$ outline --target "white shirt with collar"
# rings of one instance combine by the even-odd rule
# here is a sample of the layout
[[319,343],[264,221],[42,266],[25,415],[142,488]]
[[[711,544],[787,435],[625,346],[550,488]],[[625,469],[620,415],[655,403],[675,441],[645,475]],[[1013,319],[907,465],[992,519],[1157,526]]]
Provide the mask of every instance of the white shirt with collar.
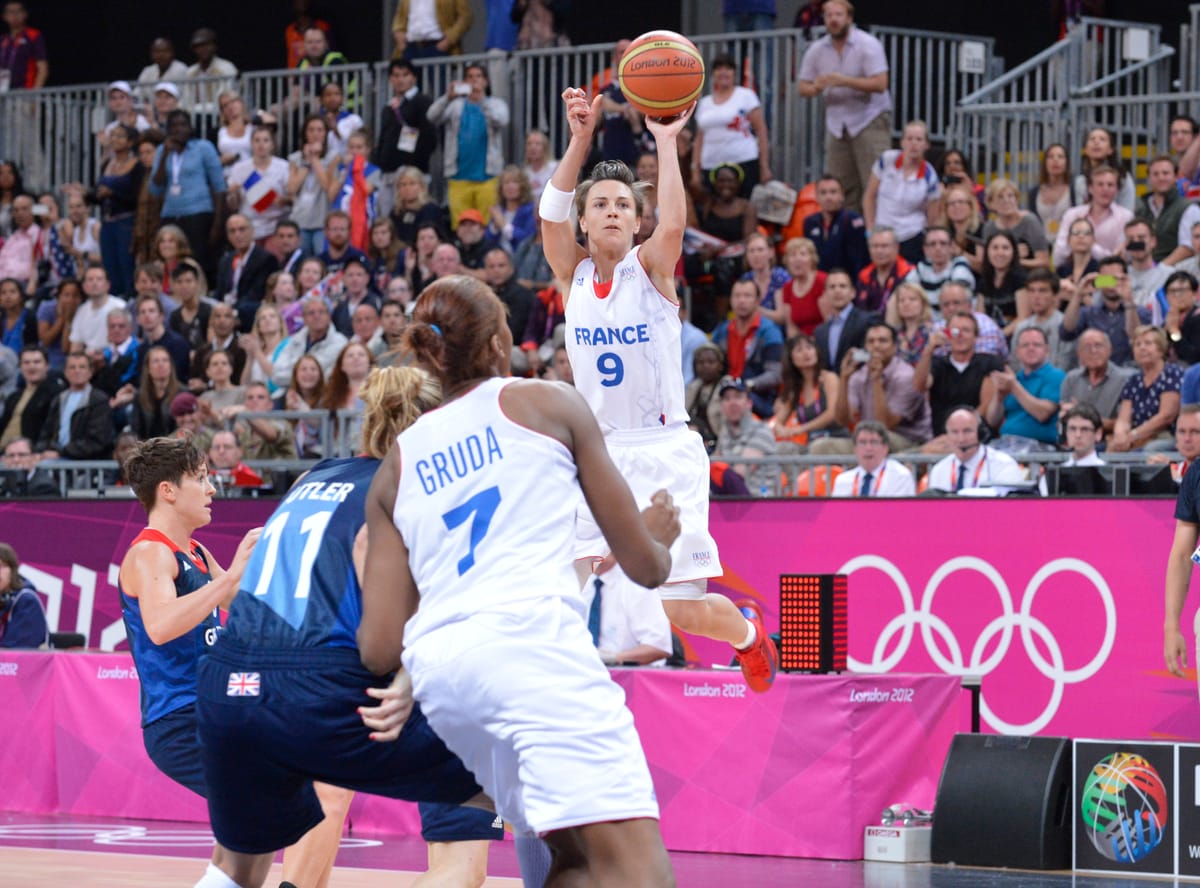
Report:
[[[1062,463],[1058,464],[1060,468],[1083,467],[1096,467],[1106,465],[1105,461],[1098,456],[1094,449],[1083,457],[1077,460],[1072,456]],[[1048,496],[1048,488],[1046,482],[1045,472],[1043,472],[1038,485],[1040,496]]]
[[[634,583],[616,566],[600,577],[602,584],[598,648],[606,652],[619,653],[643,644],[668,652],[672,651],[671,627],[659,599]],[[589,576],[582,590],[585,616],[589,611],[595,594],[595,576]],[[661,665],[665,660],[659,660],[647,665]]]
[[946,457],[935,464],[930,473],[929,489],[952,493],[956,491],[960,467],[965,466],[966,472],[962,489],[992,488],[1023,483],[1025,479],[1021,468],[1010,455],[986,446],[980,447],[965,463],[953,454]]
[[406,35],[408,42],[418,41],[441,40],[444,36],[437,20],[434,0],[412,0],[409,7],[409,11]]
[[[915,495],[915,480],[909,469],[894,459],[888,458],[872,473],[871,489],[866,495],[872,497],[910,497]],[[847,497],[862,496],[863,476],[867,473],[860,465],[843,472],[835,479],[832,493],[832,497]]]

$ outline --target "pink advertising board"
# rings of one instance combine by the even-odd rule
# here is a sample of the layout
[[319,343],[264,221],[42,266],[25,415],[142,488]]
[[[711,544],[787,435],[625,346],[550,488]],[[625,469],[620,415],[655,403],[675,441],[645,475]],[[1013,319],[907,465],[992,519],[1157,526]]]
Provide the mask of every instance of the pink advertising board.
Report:
[[[769,629],[778,628],[778,578],[781,573],[849,572],[849,643],[852,671],[982,674],[984,731],[1138,739],[1193,739],[1200,736],[1200,716],[1195,683],[1167,676],[1161,656],[1164,564],[1174,528],[1172,500],[970,500],[918,499],[719,502],[712,507],[712,524],[726,574],[712,586],[734,598],[751,597],[762,602]],[[0,504],[0,539],[13,542],[46,600],[53,625],[61,630],[83,632],[95,648],[125,648],[115,583],[121,553],[143,524],[141,508],[134,502],[58,502]],[[213,524],[198,535],[222,560],[229,559],[242,533],[271,513],[271,502],[218,501]],[[697,663],[729,663],[729,648],[689,637],[689,654]],[[1183,620],[1189,633],[1198,595],[1193,594]]]

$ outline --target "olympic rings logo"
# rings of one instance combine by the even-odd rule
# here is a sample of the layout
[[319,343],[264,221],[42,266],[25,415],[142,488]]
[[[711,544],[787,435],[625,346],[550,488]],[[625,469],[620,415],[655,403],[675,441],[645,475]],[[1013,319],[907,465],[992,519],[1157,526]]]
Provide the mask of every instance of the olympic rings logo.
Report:
[[[912,590],[904,574],[889,559],[868,553],[848,560],[836,573],[850,575],[859,570],[875,569],[892,579],[903,603],[903,612],[889,620],[876,640],[870,663],[847,657],[850,670],[867,673],[883,673],[894,669],[909,650],[917,626],[927,654],[945,674],[985,676],[997,668],[1009,652],[1014,629],[1019,630],[1025,653],[1040,672],[1052,682],[1053,690],[1047,706],[1037,718],[1025,724],[1009,723],[994,712],[987,702],[986,685],[982,688],[980,712],[987,724],[998,732],[1012,734],[1035,734],[1044,729],[1058,711],[1066,685],[1083,682],[1095,675],[1106,661],[1114,645],[1117,626],[1115,600],[1106,580],[1091,564],[1075,558],[1057,558],[1044,565],[1033,575],[1024,591],[1018,611],[1014,609],[1012,594],[1003,576],[988,561],[972,556],[959,556],[946,561],[931,576],[923,592],[919,607],[915,607]],[[1037,592],[1050,577],[1063,572],[1076,573],[1090,581],[1099,594],[1105,617],[1104,634],[1096,654],[1080,668],[1067,669],[1058,640],[1046,624],[1031,614]],[[969,660],[964,661],[962,647],[948,623],[933,613],[934,597],[942,583],[952,574],[965,570],[976,571],[991,582],[999,597],[1003,613],[985,626],[971,649]],[[997,633],[1000,637],[994,652],[984,660],[983,653]],[[1049,663],[1032,641],[1035,635],[1049,652]],[[884,654],[899,633],[899,641],[890,655]],[[935,634],[949,653],[948,659],[934,639]]]

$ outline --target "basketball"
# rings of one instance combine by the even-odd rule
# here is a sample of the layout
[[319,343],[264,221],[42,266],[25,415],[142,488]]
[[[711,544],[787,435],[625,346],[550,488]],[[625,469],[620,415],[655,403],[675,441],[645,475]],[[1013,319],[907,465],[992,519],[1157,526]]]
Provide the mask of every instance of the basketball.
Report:
[[685,37],[672,31],[658,30],[645,33],[632,42],[621,59],[618,68],[618,83],[623,94],[637,110],[650,117],[669,118],[682,113],[698,99],[703,88],[705,76],[703,59],[695,45]]

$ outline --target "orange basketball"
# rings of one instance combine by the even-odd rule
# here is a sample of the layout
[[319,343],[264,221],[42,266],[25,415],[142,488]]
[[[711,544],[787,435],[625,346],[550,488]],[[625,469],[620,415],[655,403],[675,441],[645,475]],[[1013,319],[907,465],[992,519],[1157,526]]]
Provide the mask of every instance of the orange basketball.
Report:
[[684,112],[701,94],[705,77],[704,62],[696,46],[685,37],[672,31],[658,30],[643,34],[631,43],[620,61],[618,69],[618,83],[627,100],[639,111],[648,116],[658,118],[669,118]]

